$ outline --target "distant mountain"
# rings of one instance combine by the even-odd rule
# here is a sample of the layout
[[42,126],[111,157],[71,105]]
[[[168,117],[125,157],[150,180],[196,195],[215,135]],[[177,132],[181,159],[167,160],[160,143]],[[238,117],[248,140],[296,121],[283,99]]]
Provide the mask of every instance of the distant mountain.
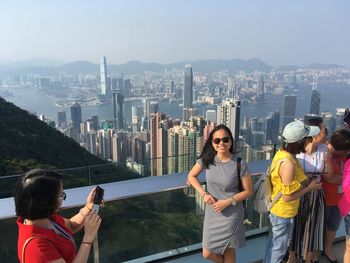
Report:
[[[232,72],[241,70],[251,72],[256,70],[267,72],[273,68],[260,59],[255,58],[253,59],[246,60],[238,59],[225,60],[219,59],[212,59],[189,62],[185,61],[181,62],[168,64],[150,63],[145,63],[137,61],[131,61],[127,63],[118,65],[108,65],[108,72],[111,73],[138,74],[148,71],[159,72],[166,69],[183,69],[186,64],[191,64],[195,72],[211,73],[212,72],[226,70]],[[54,67],[50,66],[44,67],[36,65],[28,66],[25,63],[23,67],[17,67],[22,64],[16,64],[16,68],[10,65],[4,65],[0,66],[0,73],[5,74],[28,74],[35,73],[41,75],[45,75],[61,73],[73,74],[77,74],[81,73],[85,74],[90,73],[99,73],[99,65],[86,61],[78,61]]]
[[91,154],[74,141],[55,129],[49,126],[45,123],[39,120],[36,116],[32,115],[0,97],[0,114],[1,118],[0,125],[0,176],[20,173],[35,167],[43,167],[59,169],[65,168],[86,166],[105,163],[106,162]]
[[84,73],[86,74],[90,73],[94,73],[99,72],[99,65],[86,61],[76,61],[66,64],[65,64],[57,68],[57,70],[62,72],[74,74]]
[[326,64],[318,63],[314,63],[310,65],[305,67],[305,68],[318,69],[330,69],[341,68],[345,68],[345,67],[340,65],[334,64]]
[[[177,69],[182,70],[186,64],[191,64],[194,72],[210,73],[225,70],[232,72],[242,71],[251,72],[256,71],[269,72],[273,67],[258,58],[248,59],[249,60],[237,59],[226,60],[222,59],[211,59],[195,61],[185,61],[167,64],[151,63],[146,63],[138,61],[131,61],[120,65],[108,64],[108,73],[140,74],[146,71],[159,72],[164,70]],[[74,74],[90,74],[88,73],[99,74],[99,65],[86,61],[77,61],[57,66],[52,66],[60,61],[50,60],[46,60],[34,59],[5,65],[0,65],[0,74],[4,75],[23,74],[38,74],[43,76],[61,73]],[[325,64],[315,63],[305,67],[289,65],[276,67],[278,70],[287,71],[296,70],[300,68],[327,69],[336,68],[343,68],[343,66],[332,64]]]

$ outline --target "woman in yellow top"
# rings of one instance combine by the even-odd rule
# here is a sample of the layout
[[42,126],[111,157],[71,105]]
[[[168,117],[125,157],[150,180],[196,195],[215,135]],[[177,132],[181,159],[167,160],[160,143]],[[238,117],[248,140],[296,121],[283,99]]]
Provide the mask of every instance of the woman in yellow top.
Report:
[[270,211],[270,221],[272,228],[272,232],[268,242],[264,263],[277,263],[282,262],[284,256],[287,251],[289,242],[293,229],[293,218],[297,214],[300,198],[304,194],[313,190],[322,188],[322,184],[312,180],[309,185],[303,188],[303,184],[307,178],[304,173],[303,169],[296,158],[296,154],[304,152],[307,144],[311,141],[313,136],[317,135],[320,131],[319,127],[315,126],[307,126],[301,121],[295,121],[286,125],[283,131],[283,141],[282,148],[276,154],[272,162],[271,167],[273,167],[276,162],[280,162],[271,174],[272,191],[271,200],[278,194],[282,194]]

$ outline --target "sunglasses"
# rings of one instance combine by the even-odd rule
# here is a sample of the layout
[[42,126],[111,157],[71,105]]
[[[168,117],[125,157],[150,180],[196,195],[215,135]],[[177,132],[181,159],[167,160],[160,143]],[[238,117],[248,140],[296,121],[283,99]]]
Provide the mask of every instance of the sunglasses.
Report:
[[229,137],[224,137],[222,138],[215,138],[211,141],[215,144],[220,144],[221,140],[223,143],[227,143],[231,140],[230,139]]
[[66,200],[66,193],[64,192],[62,192],[61,197],[60,195],[59,199]]

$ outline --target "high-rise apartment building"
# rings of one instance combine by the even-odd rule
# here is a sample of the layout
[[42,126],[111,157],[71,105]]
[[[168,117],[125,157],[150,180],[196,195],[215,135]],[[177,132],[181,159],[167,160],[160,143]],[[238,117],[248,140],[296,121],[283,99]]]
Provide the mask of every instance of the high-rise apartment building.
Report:
[[241,102],[238,100],[232,99],[228,99],[223,101],[222,102],[217,108],[217,124],[223,124],[230,128],[231,131],[233,135],[235,141],[238,142],[240,130],[240,110]]
[[284,102],[283,122],[283,124],[282,131],[286,125],[291,122],[294,121],[295,117],[296,107],[297,96],[295,95],[285,95]]
[[163,113],[158,112],[156,113],[150,113],[150,147],[151,147],[150,151],[151,165],[150,164],[151,172],[151,176],[161,175],[165,174],[166,168],[166,156],[167,152],[166,150],[167,138],[166,134],[167,130],[167,116]]
[[80,104],[77,102],[76,102],[70,107],[71,115],[71,119],[73,126],[75,129],[77,134],[81,133],[80,132],[80,124],[82,121],[82,113]]
[[192,66],[188,64],[187,64],[184,69],[184,82],[183,101],[183,109],[188,108],[192,108],[193,104],[193,77]]

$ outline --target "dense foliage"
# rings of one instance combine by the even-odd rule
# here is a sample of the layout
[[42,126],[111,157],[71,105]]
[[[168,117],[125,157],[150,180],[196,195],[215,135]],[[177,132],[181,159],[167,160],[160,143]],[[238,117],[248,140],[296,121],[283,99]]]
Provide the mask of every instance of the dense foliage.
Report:
[[64,135],[60,132],[41,121],[35,116],[6,101],[0,97],[0,176],[15,174],[21,173],[36,167],[61,169],[64,168],[84,166],[104,163],[104,161],[91,154],[73,140]]

